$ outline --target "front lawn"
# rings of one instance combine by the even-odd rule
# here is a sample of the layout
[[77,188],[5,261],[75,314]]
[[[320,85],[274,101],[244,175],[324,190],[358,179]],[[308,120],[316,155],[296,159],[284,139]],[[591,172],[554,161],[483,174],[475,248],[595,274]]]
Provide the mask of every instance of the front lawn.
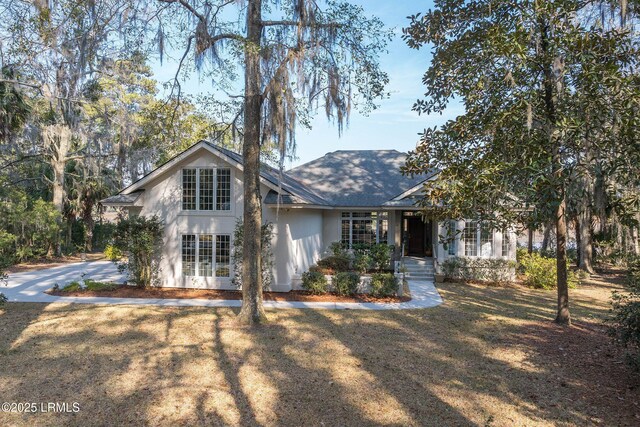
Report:
[[620,286],[608,280],[572,290],[574,327],[565,330],[550,323],[555,307],[555,292],[444,283],[438,285],[445,302],[442,306],[426,310],[374,312],[360,311],[289,310],[269,311],[271,323],[254,331],[236,326],[231,309],[8,303],[0,312],[0,400],[7,402],[79,402],[81,411],[76,414],[49,413],[30,415],[0,413],[0,425],[198,424],[230,425],[475,425],[502,426],[525,425],[637,425],[640,421],[640,378],[623,363],[622,353],[611,344],[601,321],[607,316],[610,291]]

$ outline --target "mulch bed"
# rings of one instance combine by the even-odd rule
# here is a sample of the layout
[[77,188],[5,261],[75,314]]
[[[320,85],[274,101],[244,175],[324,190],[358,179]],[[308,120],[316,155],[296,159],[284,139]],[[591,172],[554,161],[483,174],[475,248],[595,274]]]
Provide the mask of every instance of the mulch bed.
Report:
[[[238,291],[206,289],[149,288],[145,289],[120,284],[116,289],[110,290],[90,291],[86,290],[66,292],[61,290],[57,291],[48,291],[47,294],[58,296],[91,297],[134,298],[163,299],[206,299],[229,300],[242,300],[242,293]],[[264,300],[271,301],[330,302],[367,302],[390,303],[406,302],[411,300],[409,296],[377,298],[363,293],[356,296],[343,296],[332,293],[320,295],[313,295],[305,291],[296,290],[289,292],[263,292]]]

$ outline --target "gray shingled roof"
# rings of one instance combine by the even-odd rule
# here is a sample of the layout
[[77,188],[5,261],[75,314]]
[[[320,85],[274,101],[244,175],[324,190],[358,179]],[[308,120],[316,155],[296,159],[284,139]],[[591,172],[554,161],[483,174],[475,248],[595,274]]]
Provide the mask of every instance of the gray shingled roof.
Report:
[[109,205],[113,204],[116,205],[124,204],[125,205],[129,204],[133,204],[139,197],[143,192],[145,190],[141,190],[126,194],[118,194],[107,198],[100,201],[102,204]]
[[337,207],[376,207],[383,206],[387,202],[426,180],[429,177],[424,175],[411,177],[402,175],[400,169],[405,163],[407,154],[392,150],[341,150],[326,154],[322,157],[288,171],[287,175],[294,178],[330,204]]

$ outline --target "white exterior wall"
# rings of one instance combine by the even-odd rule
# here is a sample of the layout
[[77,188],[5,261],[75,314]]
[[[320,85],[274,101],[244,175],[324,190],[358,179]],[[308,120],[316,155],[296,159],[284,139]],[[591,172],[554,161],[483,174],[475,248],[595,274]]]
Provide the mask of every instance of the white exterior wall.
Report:
[[[131,213],[146,216],[158,215],[164,222],[163,252],[160,267],[161,286],[218,289],[236,289],[231,282],[233,274],[233,265],[231,265],[231,278],[204,277],[183,277],[182,272],[181,236],[185,234],[226,234],[231,236],[233,245],[233,234],[237,218],[243,218],[243,191],[242,172],[234,166],[205,150],[199,150],[145,186],[145,190],[130,210]],[[263,221],[274,223],[274,238],[272,242],[272,251],[274,255],[274,280],[270,289],[277,291],[290,291],[293,279],[307,269],[318,260],[323,249],[323,220],[322,211],[309,209],[276,209],[263,205]],[[230,211],[182,211],[182,169],[194,167],[222,167],[231,169],[232,183],[231,196],[232,202]],[[260,188],[263,198],[270,190],[264,183]]]
[[275,264],[274,273],[274,284],[272,290],[285,292],[291,290],[293,285],[299,281],[299,276],[319,260],[324,249],[323,240],[323,218],[322,211],[310,209],[270,208],[264,208],[264,220],[274,223],[274,241],[272,246]]

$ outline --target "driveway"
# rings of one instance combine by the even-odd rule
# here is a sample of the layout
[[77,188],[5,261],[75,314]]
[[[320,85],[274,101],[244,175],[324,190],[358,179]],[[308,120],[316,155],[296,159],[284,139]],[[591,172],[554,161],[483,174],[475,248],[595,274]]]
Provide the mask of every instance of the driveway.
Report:
[[[120,283],[125,282],[125,276],[118,271],[114,263],[107,261],[92,261],[69,264],[35,271],[15,273],[9,275],[7,287],[1,285],[0,292],[5,294],[10,302],[74,303],[136,305],[179,306],[234,307],[241,307],[241,301],[237,300],[177,299],[157,299],[97,297],[65,297],[48,295],[43,292],[53,287],[57,283],[62,287],[72,281],[82,279],[82,275],[93,280]],[[408,280],[413,300],[401,303],[349,303],[264,301],[264,306],[268,308],[304,308],[327,309],[354,309],[377,310],[402,309],[417,309],[433,307],[442,304],[442,299],[432,282],[419,280]]]

